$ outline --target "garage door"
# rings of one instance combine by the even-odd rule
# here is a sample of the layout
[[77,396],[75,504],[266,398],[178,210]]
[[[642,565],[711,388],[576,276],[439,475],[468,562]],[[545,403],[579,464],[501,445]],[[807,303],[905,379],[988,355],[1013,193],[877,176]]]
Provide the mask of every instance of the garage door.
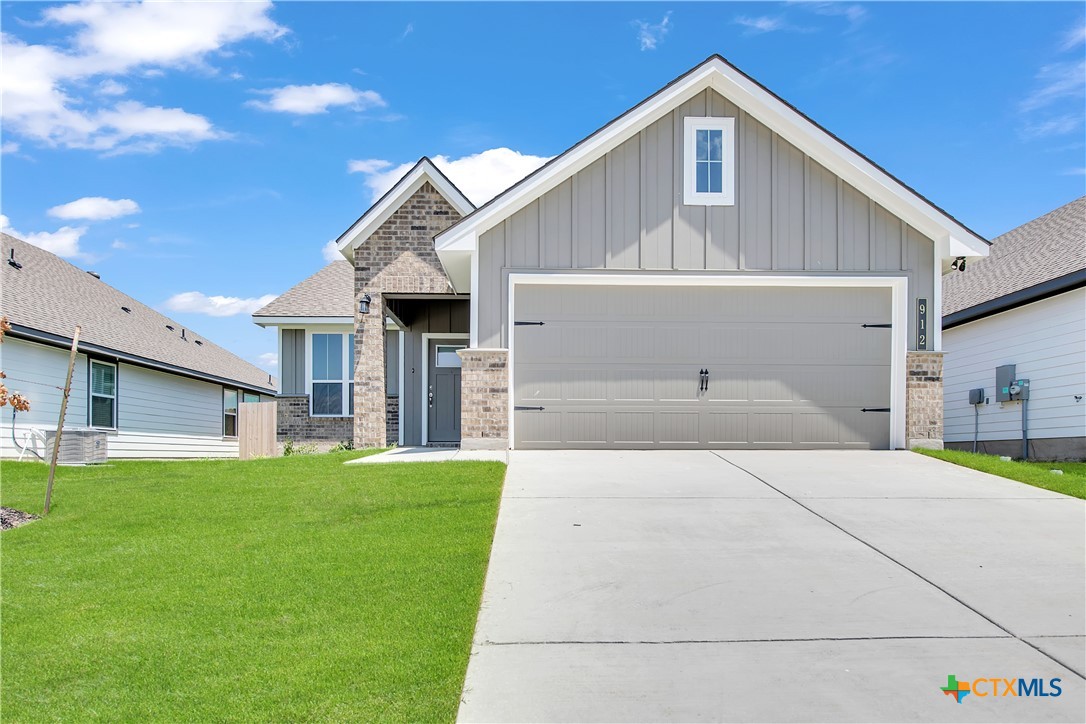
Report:
[[781,448],[887,449],[890,429],[891,293],[888,288],[775,287],[682,287],[519,285],[515,288],[513,337],[514,445],[521,449],[570,448]]

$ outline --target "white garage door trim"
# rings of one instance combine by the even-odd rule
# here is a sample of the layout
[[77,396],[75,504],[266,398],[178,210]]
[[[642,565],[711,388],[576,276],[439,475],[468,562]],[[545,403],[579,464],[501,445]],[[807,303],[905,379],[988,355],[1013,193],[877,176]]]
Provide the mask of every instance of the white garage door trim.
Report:
[[[517,285],[524,285],[731,286],[837,287],[842,288],[871,287],[890,288],[892,297],[891,376],[890,448],[905,449],[905,416],[906,382],[905,378],[908,326],[907,277],[891,276],[759,275],[736,275],[718,276],[679,274],[611,273],[606,274],[552,272],[548,273],[509,273],[507,322],[508,352],[508,393],[512,401],[514,386],[515,353],[512,330]],[[513,407],[510,401],[508,416],[508,436],[510,447],[515,447],[515,419]]]

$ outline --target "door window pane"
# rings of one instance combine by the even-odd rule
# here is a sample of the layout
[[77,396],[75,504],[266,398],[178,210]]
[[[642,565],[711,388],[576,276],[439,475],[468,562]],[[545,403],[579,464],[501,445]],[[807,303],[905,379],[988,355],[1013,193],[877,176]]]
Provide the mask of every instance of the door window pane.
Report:
[[435,365],[438,367],[461,367],[461,360],[456,351],[464,348],[464,345],[436,345],[435,354]]

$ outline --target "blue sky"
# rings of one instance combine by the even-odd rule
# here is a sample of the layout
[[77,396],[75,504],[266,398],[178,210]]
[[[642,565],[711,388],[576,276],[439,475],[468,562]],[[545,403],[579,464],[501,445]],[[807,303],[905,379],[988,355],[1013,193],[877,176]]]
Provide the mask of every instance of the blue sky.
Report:
[[280,293],[324,265],[326,248],[396,176],[400,168],[425,154],[436,158],[474,201],[482,201],[715,52],[725,57],[977,231],[991,238],[1084,194],[1084,23],[1082,3],[840,3],[373,4],[341,3],[138,5],[4,3],[1,7],[4,72],[0,201],[5,229],[101,273],[104,280],[274,373],[275,339],[248,318],[264,297]]

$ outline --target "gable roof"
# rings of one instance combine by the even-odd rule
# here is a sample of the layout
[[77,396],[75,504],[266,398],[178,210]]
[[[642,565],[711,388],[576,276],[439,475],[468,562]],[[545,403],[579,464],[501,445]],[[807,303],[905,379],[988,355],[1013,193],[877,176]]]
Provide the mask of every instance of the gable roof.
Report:
[[[13,327],[12,336],[36,339],[48,343],[69,345],[75,326],[81,326],[80,349],[191,377],[229,384],[264,393],[274,393],[274,385],[267,373],[149,307],[51,253],[9,235],[0,233],[3,253],[0,275],[2,290],[0,313],[7,315]],[[13,252],[20,269],[7,263]]]
[[[986,240],[812,120],[719,55],[714,55],[598,130],[436,236],[435,245],[443,260],[474,251],[480,234],[559,184],[699,92],[713,88],[828,169],[930,238],[946,242],[944,256],[986,256],[988,244]],[[453,281],[459,289],[464,280],[458,279]]]
[[944,324],[960,324],[1086,284],[1086,195],[1004,234],[993,240],[989,257],[967,263],[965,271],[943,276],[943,300]]
[[337,248],[349,262],[353,259],[352,251],[367,240],[405,201],[427,181],[462,215],[468,214],[476,208],[467,198],[429,158],[424,156],[390,189],[365,212],[336,240]]
[[332,262],[285,292],[252,315],[255,323],[261,324],[272,318],[283,317],[336,318],[354,318],[354,267],[349,261],[340,259]]

